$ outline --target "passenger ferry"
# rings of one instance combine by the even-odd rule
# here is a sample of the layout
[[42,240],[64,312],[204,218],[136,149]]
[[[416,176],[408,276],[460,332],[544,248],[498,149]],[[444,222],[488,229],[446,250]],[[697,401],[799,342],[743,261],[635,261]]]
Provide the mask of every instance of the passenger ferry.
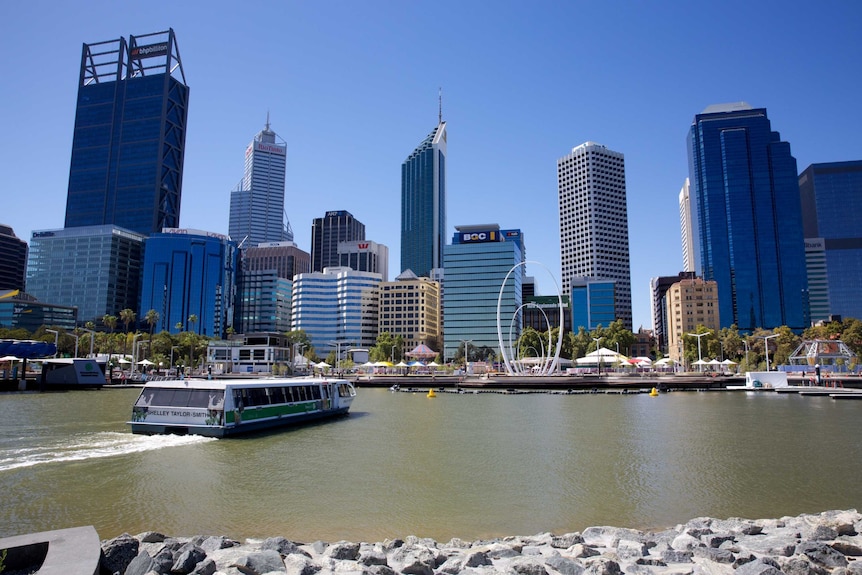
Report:
[[347,380],[299,378],[268,378],[264,379],[187,380],[155,381],[146,383],[132,409],[131,430],[137,434],[191,434],[220,437],[298,423],[347,413],[356,394],[354,386]]

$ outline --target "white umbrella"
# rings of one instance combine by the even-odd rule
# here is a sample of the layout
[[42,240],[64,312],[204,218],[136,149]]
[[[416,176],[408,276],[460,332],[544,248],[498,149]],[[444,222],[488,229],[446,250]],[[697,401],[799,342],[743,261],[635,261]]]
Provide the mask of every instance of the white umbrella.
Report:
[[434,361],[433,361],[429,363],[428,362],[427,366],[432,367],[437,367],[440,365]]
[[8,355],[6,356],[0,357],[0,362],[10,362],[21,361],[21,358],[15,357],[17,356]]
[[736,365],[736,362],[733,361],[729,359],[726,359],[721,362],[722,365],[730,366],[728,365]]
[[321,362],[315,365],[318,368],[325,369],[323,368],[328,368],[332,367],[332,366],[324,361],[321,361]]
[[142,365],[146,366],[155,365],[155,363],[147,359],[145,359],[136,363],[139,365]]
[[118,360],[118,363],[123,364],[130,364],[131,362],[131,361],[125,358],[122,358]]

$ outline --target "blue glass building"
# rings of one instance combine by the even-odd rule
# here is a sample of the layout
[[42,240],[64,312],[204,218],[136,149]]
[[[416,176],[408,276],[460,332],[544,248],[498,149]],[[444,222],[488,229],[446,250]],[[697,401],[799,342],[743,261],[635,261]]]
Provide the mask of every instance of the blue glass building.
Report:
[[433,270],[441,268],[446,234],[446,158],[447,142],[446,123],[440,119],[436,127],[409,156],[402,165],[401,218],[401,271],[412,270],[417,276],[431,277]]
[[27,292],[41,301],[78,308],[78,319],[82,322],[92,321],[98,325],[105,314],[118,316],[123,309],[137,309],[140,286],[144,236],[112,225],[34,231],[31,237],[27,270]]
[[615,304],[616,296],[616,281],[612,279],[590,278],[576,276],[571,278],[571,290],[572,330],[577,333],[580,327],[584,327],[588,331],[596,330],[600,326],[606,329],[617,317]]
[[[139,322],[143,320],[149,310],[154,309],[159,313],[159,321],[153,328],[156,333],[165,330],[175,333],[179,331],[190,331],[203,335],[220,338],[225,337],[228,328],[233,326],[234,317],[237,245],[226,236],[198,230],[167,229],[162,233],[157,233],[146,239],[140,305],[138,314]],[[197,322],[190,322],[189,318],[193,315],[197,317]],[[176,324],[181,324],[182,330],[176,328]]]
[[508,344],[509,328],[515,339],[519,336],[523,325],[522,300],[522,287],[524,279],[524,266],[517,267],[504,286],[504,281],[512,268],[524,261],[523,236],[519,230],[500,230],[496,224],[472,226],[457,226],[452,243],[444,247],[443,318],[444,346],[443,357],[447,362],[454,357],[463,341],[469,341],[469,353],[472,360],[474,348],[489,347],[499,353],[499,342],[497,326],[497,307],[502,285],[503,295],[500,305],[500,318],[504,342]]
[[711,106],[694,118],[688,137],[688,150],[693,218],[699,254],[695,254],[695,270],[700,278],[717,281],[721,328],[736,324],[741,332],[750,332],[757,328],[770,329],[785,325],[798,332],[808,326],[808,289],[802,228],[802,218],[795,158],[791,154],[789,143],[781,141],[779,133],[772,130],[765,108],[754,109],[745,103]]
[[[806,244],[819,246],[822,255],[821,268],[825,267],[825,297],[829,312],[812,315],[812,320],[826,320],[830,314],[862,319],[862,299],[859,294],[862,283],[862,209],[862,161],[839,162],[812,164],[800,174],[798,181],[802,205],[803,230]],[[812,281],[812,270],[809,266],[809,281]]]
[[111,224],[146,235],[179,225],[180,206],[189,88],[186,84],[174,33],[169,31],[91,44],[84,44],[81,63],[65,219],[65,228]]

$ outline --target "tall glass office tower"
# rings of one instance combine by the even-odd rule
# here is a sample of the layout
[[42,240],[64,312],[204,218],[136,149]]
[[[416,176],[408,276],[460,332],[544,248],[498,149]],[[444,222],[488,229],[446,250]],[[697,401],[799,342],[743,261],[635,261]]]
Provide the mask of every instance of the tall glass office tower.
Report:
[[[830,315],[840,315],[844,318],[862,318],[862,300],[859,296],[859,287],[862,283],[862,182],[862,160],[813,164],[801,173],[798,180],[803,210],[802,215],[804,237],[807,249],[820,252],[820,282],[825,279],[825,300],[827,312],[814,315],[813,296],[812,292],[812,320],[825,320]],[[809,264],[809,280],[813,292],[816,275]]]
[[[626,329],[632,330],[631,282],[624,155],[595,142],[587,142],[572,149],[571,153],[557,161],[560,225],[561,279],[563,295],[572,296],[573,278],[583,278],[614,280],[614,316],[622,321]],[[577,330],[579,326],[573,323],[572,329]]]
[[293,241],[294,235],[285,213],[285,191],[286,145],[270,127],[268,115],[264,129],[256,135],[246,148],[244,177],[237,189],[230,193],[229,234],[233,240],[240,243],[243,249],[256,246],[262,243],[270,242]]
[[146,235],[168,227],[176,227],[179,221],[189,89],[185,82],[182,64],[173,30],[83,45],[65,220],[65,228],[111,224]]
[[343,210],[327,211],[323,218],[314,218],[312,225],[311,260],[311,272],[322,272],[325,268],[341,266],[338,247],[341,242],[350,242],[360,240],[365,240],[365,225],[355,218],[350,212]]
[[442,267],[443,249],[445,242],[446,218],[446,160],[447,140],[446,125],[441,116],[436,127],[402,163],[401,222],[401,272],[410,269],[419,277],[431,277],[431,271]]
[[705,280],[717,281],[721,328],[736,324],[743,333],[758,328],[770,329],[784,325],[799,332],[808,325],[808,299],[801,211],[796,160],[791,154],[789,143],[781,141],[779,133],[773,131],[764,108],[755,109],[745,103],[712,105],[695,117],[688,136],[688,150],[692,205],[696,228],[698,252],[695,256],[695,272]]

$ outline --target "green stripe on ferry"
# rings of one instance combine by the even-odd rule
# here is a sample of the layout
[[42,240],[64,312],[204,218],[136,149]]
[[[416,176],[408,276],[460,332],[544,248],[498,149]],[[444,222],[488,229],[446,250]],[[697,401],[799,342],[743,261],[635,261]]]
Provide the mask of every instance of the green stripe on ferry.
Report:
[[[245,422],[275,417],[302,414],[319,410],[321,407],[321,402],[317,400],[286,405],[266,406],[245,408],[241,414],[241,421]],[[235,411],[231,410],[226,413],[225,421],[229,424],[235,423]]]

